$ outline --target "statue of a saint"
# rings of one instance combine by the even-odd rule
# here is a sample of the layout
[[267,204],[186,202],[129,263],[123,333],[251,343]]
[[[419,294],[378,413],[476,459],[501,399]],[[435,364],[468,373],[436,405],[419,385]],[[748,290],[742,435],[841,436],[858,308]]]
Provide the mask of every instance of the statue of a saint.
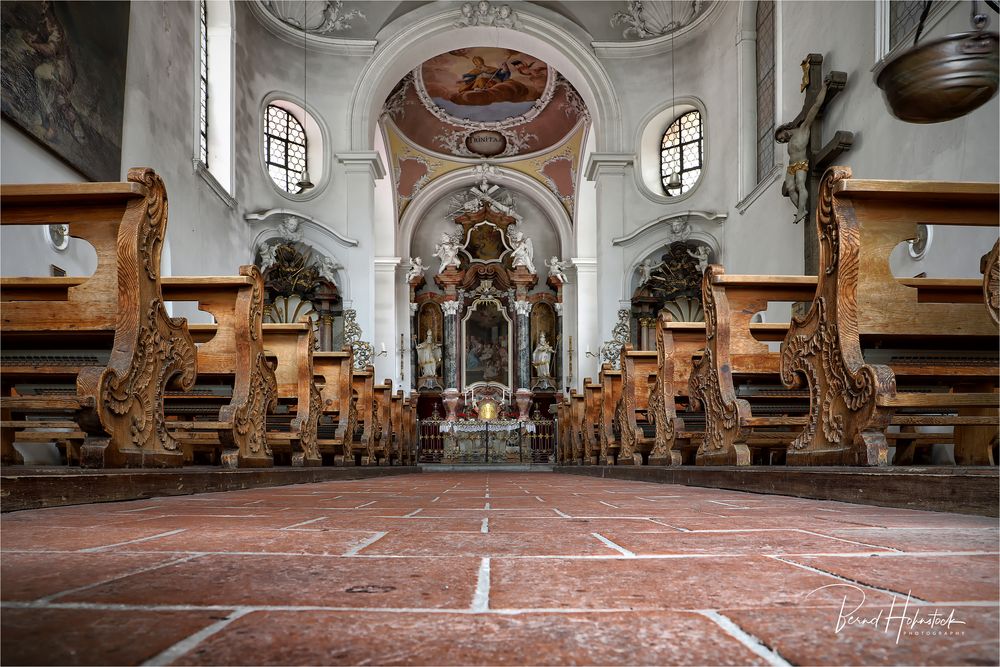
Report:
[[435,256],[440,259],[439,274],[443,272],[448,267],[452,266],[459,268],[461,263],[457,256],[462,246],[446,232],[442,232],[440,241],[435,245]]
[[421,258],[419,256],[410,258],[410,267],[407,272],[406,277],[406,283],[408,284],[418,277],[422,277],[427,267],[422,262]]
[[562,284],[566,284],[568,282],[564,271],[572,263],[560,261],[557,256],[553,256],[550,260],[545,260],[545,265],[548,269],[549,276],[558,279]]
[[695,259],[698,265],[698,271],[703,274],[708,265],[711,251],[707,246],[701,245],[688,250],[688,255]]
[[812,124],[821,109],[827,93],[828,81],[824,82],[801,124],[795,126],[790,123],[780,126],[775,133],[776,142],[787,144],[789,162],[782,187],[782,195],[787,196],[797,208],[794,222],[798,223],[808,216],[808,177],[810,166],[807,152]]
[[553,347],[548,343],[545,333],[541,333],[537,344],[532,354],[532,365],[534,366],[537,378],[547,378],[551,377],[551,362],[552,356],[555,351]]
[[527,237],[520,230],[514,229],[510,231],[509,236],[512,246],[512,268],[516,268],[523,265],[531,274],[535,274],[536,272],[533,262],[533,244],[531,239]]
[[440,363],[442,356],[442,346],[434,342],[432,330],[428,327],[425,340],[416,346],[420,378],[433,378],[437,376],[437,368]]

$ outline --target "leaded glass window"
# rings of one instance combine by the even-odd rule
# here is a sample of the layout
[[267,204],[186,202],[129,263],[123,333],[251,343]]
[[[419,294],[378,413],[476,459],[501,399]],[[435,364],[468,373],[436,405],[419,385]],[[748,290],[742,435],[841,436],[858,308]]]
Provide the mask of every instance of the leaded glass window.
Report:
[[207,0],[200,0],[200,71],[199,75],[200,83],[199,158],[204,165],[208,167],[208,95],[209,91],[208,78],[208,41],[207,18]]
[[[677,118],[668,128],[664,134],[661,144],[661,182],[667,196],[676,196],[684,193],[691,189],[700,177],[703,161],[703,138],[702,119],[699,111],[690,111]],[[679,174],[681,183],[680,187],[669,187],[669,181],[673,173]]]
[[305,131],[301,123],[286,109],[273,104],[266,108],[265,148],[266,164],[270,176],[275,183],[286,192],[296,194],[302,191],[296,184],[306,167],[306,159],[307,141]]
[[775,141],[773,136],[775,129],[775,38],[774,0],[758,0],[756,12],[756,73],[757,95],[757,124],[756,133],[757,149],[756,182],[760,182],[773,170],[775,158]]
[[925,3],[923,0],[889,0],[889,49],[893,49],[911,37],[917,26]]

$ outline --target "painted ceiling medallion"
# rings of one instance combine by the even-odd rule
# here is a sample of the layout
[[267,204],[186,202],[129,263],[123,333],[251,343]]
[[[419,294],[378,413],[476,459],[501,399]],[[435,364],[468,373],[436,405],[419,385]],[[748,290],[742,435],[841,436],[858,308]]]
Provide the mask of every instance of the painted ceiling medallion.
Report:
[[516,50],[490,47],[475,47],[450,51],[426,61],[414,71],[415,88],[423,105],[439,120],[471,129],[497,130],[528,122],[538,116],[551,100],[555,90],[556,72],[544,62],[535,57]]

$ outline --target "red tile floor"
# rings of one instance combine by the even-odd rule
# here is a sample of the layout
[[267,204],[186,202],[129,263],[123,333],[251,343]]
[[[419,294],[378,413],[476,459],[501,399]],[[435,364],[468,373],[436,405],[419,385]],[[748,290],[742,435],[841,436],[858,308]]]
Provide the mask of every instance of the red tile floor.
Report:
[[986,518],[554,474],[497,472],[422,474],[17,512],[1,518],[2,664],[958,664],[993,665],[1000,663],[997,520]]

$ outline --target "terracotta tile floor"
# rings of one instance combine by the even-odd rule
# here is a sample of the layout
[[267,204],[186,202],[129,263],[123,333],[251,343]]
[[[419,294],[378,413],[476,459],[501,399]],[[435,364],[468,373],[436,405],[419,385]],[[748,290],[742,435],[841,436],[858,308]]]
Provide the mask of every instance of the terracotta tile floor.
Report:
[[552,474],[497,473],[424,474],[18,512],[0,517],[1,664],[999,664],[1000,552],[995,519]]

